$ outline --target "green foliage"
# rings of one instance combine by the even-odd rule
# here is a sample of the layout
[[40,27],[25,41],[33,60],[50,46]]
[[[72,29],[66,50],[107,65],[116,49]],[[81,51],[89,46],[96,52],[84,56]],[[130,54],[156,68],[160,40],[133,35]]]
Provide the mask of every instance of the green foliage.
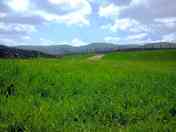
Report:
[[61,59],[46,59],[42,58],[36,59],[32,59],[0,60],[0,132],[32,132],[77,131],[103,131],[107,132],[112,131],[147,131],[176,131],[176,50],[164,50],[162,51],[124,52],[107,54],[100,60],[92,61],[87,58],[92,55],[72,56],[68,56]]

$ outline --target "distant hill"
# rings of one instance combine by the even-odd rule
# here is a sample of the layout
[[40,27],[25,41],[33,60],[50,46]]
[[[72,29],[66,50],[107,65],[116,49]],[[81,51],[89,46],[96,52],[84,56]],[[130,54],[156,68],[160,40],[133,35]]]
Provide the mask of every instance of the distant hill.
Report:
[[102,53],[107,52],[120,51],[137,50],[152,50],[166,48],[164,49],[176,48],[176,44],[174,43],[163,42],[157,43],[152,43],[141,45],[134,44],[124,45],[120,45],[109,43],[100,42],[98,43],[92,43],[88,45],[77,47],[75,47],[67,45],[63,45],[45,46],[20,46],[14,47],[22,50],[35,51],[40,52],[53,55],[62,55],[69,54],[86,53]]
[[31,50],[38,51],[49,54],[56,55],[61,55],[70,53],[74,52],[75,49],[76,48],[68,45],[60,45],[46,46],[33,46],[27,45],[29,46],[18,46],[15,48],[26,50]]
[[120,49],[128,49],[141,47],[138,45],[118,45],[110,43],[92,43],[90,44],[85,46],[75,47],[67,45],[62,45],[46,46],[19,46],[15,48],[17,48],[25,50],[33,50],[43,52],[48,54],[57,55],[71,54],[80,53],[91,53],[95,52],[96,53],[107,52],[116,51]]
[[153,43],[145,44],[143,47],[143,48],[148,49],[162,49],[162,48],[166,49],[167,47],[167,49],[172,48],[176,48],[176,43],[162,42],[158,43]]
[[40,57],[54,57],[54,56],[44,53],[38,51],[28,50],[19,49],[11,47],[7,47],[7,46],[0,45],[0,58],[25,58]]

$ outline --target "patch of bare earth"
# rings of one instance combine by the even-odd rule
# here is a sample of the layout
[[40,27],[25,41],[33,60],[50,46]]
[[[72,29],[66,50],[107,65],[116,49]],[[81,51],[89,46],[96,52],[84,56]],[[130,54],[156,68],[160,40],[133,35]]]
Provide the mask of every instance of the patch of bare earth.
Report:
[[104,54],[99,54],[92,56],[88,58],[88,60],[95,61],[102,59],[104,56]]

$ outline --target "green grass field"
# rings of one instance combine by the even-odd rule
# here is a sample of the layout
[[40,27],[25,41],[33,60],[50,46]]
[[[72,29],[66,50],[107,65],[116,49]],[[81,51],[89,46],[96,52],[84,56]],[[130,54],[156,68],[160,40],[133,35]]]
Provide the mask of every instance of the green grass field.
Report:
[[89,60],[88,57],[92,55],[83,55],[67,56],[60,59],[47,59],[43,58],[33,59],[16,59],[0,60],[0,132],[33,132],[78,131],[89,132],[100,131],[115,132],[119,131],[150,132],[172,132],[176,131],[176,50],[162,50],[160,51],[128,52],[112,53],[106,54],[101,60]]

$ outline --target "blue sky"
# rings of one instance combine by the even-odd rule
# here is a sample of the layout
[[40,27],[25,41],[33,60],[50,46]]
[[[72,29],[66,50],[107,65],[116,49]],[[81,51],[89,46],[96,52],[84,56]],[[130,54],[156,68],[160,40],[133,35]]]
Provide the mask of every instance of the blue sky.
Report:
[[85,45],[94,42],[105,42],[119,44],[127,44],[142,43],[166,41],[175,42],[176,38],[176,1],[172,0],[168,1],[169,0],[0,0],[0,43],[12,46],[17,45],[51,45],[66,44],[76,46]]

